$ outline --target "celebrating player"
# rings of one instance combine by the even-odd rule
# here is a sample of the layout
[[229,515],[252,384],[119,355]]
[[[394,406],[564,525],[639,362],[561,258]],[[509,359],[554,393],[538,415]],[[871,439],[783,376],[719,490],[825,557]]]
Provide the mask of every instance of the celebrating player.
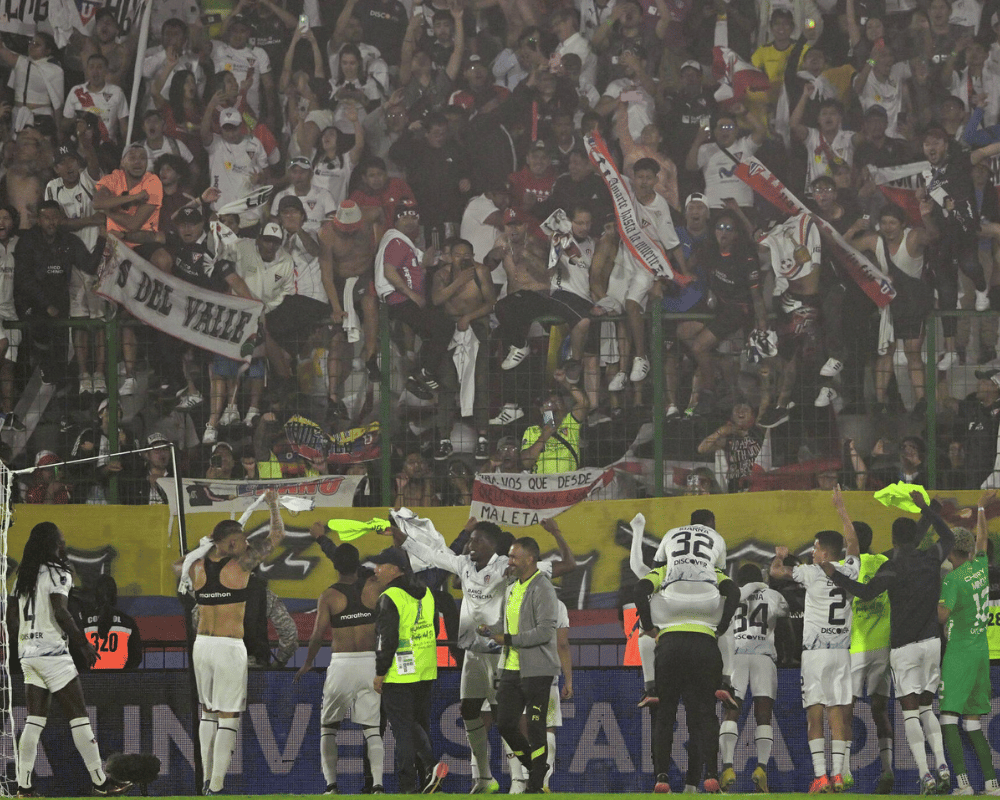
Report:
[[24,674],[27,714],[20,741],[17,777],[19,797],[39,797],[32,787],[32,777],[39,739],[46,724],[52,696],[55,696],[69,721],[74,743],[90,774],[95,795],[106,796],[122,794],[132,783],[116,781],[105,774],[98,746],[87,713],[82,687],[67,644],[70,639],[83,653],[90,667],[98,660],[97,652],[74,622],[66,604],[73,582],[72,571],[66,556],[66,541],[62,532],[53,522],[41,522],[32,529],[18,570],[14,593],[19,608],[18,651]]
[[[788,547],[778,546],[770,568],[771,578],[793,580],[805,587],[805,607],[803,621],[803,647],[801,674],[803,703],[807,716],[807,731],[815,778],[809,789],[810,794],[843,790],[843,776],[846,746],[851,736],[850,712],[852,697],[850,649],[852,610],[846,592],[827,577],[835,570],[850,578],[857,578],[859,571],[859,547],[853,525],[847,515],[838,485],[833,494],[834,505],[843,520],[844,536],[830,530],[818,532],[814,541],[813,564],[786,568],[783,563],[788,554]],[[823,722],[825,710],[830,725],[832,753],[832,782],[827,772]],[[842,564],[838,563],[844,555],[846,539],[846,558]]]
[[[476,631],[479,625],[495,625],[501,620],[509,559],[505,550],[510,538],[495,523],[478,521],[472,517],[455,543],[465,551],[457,556],[452,549],[430,547],[396,528],[390,529],[396,543],[409,553],[430,565],[451,572],[460,578],[463,594],[459,632],[459,646],[466,651],[460,684],[461,712],[471,749],[474,780],[472,793],[493,793],[499,787],[491,772],[487,731],[482,715],[483,701],[488,701],[496,717],[496,684],[502,648]],[[539,570],[554,578],[574,570],[576,562],[555,520],[545,520],[540,524],[553,536],[560,551],[560,561],[540,561]],[[513,793],[522,793],[527,782],[518,759],[510,759]]]
[[948,645],[943,659],[940,703],[942,732],[947,751],[955,768],[955,795],[975,795],[966,770],[963,747],[958,728],[959,715],[964,717],[966,731],[983,773],[987,795],[1000,796],[1000,791],[992,761],[992,752],[982,730],[980,718],[991,711],[991,686],[986,623],[988,619],[989,581],[986,549],[988,540],[985,507],[994,496],[994,491],[981,498],[978,508],[976,536],[964,528],[954,528],[955,543],[948,559],[954,568],[943,580],[938,608],[938,619],[946,628]]
[[[715,709],[715,693],[722,681],[722,659],[716,637],[728,628],[739,600],[739,592],[734,583],[716,569],[716,564],[725,562],[725,543],[714,529],[714,514],[703,510],[691,515],[702,522],[673,529],[664,536],[660,548],[667,563],[649,572],[635,587],[635,600],[644,634],[656,640],[655,657],[656,692],[659,699],[654,732],[654,770],[657,775],[654,791],[658,793],[670,792],[668,774],[678,702],[683,698],[687,715],[691,744],[685,791],[696,792],[704,771],[705,792],[718,792],[718,748],[719,724]],[[653,624],[650,597],[655,591],[663,599],[660,622]]]
[[321,722],[321,765],[327,784],[326,793],[336,793],[338,752],[336,738],[342,722],[349,709],[352,722],[361,726],[371,767],[374,793],[381,793],[384,761],[384,749],[380,728],[380,699],[373,687],[375,675],[375,636],[374,609],[382,588],[374,579],[363,580],[359,577],[360,557],[356,546],[344,543],[334,551],[333,562],[338,574],[338,581],[322,593],[318,601],[316,618],[305,661],[295,676],[296,681],[311,669],[327,630],[331,630],[331,656],[324,683]]
[[241,524],[233,520],[224,520],[216,525],[210,538],[185,558],[181,574],[181,592],[192,586],[199,611],[199,625],[193,649],[193,661],[202,715],[199,729],[202,760],[205,770],[212,770],[204,794],[221,794],[239,729],[239,717],[246,704],[247,682],[247,652],[243,641],[245,607],[250,574],[282,540],[284,533],[276,492],[268,489],[264,497],[270,511],[270,533],[259,546],[251,546]]
[[[905,735],[919,770],[922,794],[950,793],[951,776],[945,760],[942,732],[932,707],[933,698],[940,681],[940,642],[936,603],[940,587],[940,567],[954,546],[954,536],[948,525],[929,506],[920,492],[914,491],[909,495],[922,514],[921,525],[906,517],[897,518],[892,525],[893,556],[882,565],[866,585],[835,572],[831,565],[824,565],[824,569],[836,585],[862,599],[869,600],[887,591],[892,611],[890,622],[890,663],[896,696],[903,711]],[[940,540],[924,550],[917,547],[924,533],[923,524],[934,526]],[[937,778],[929,771],[926,752],[928,742],[939,765]]]
[[[735,647],[733,685],[738,697],[746,697],[747,689],[752,691],[756,729],[757,765],[751,778],[760,792],[768,793],[767,769],[773,743],[772,714],[777,691],[776,649],[774,643],[774,630],[778,619],[789,615],[788,603],[781,594],[767,587],[763,580],[763,575],[757,564],[743,564],[737,574],[737,583],[740,587],[740,601],[735,614],[732,627]],[[728,791],[737,779],[733,765],[738,731],[739,710],[727,708],[720,730],[720,748],[723,766],[720,784],[723,791]]]

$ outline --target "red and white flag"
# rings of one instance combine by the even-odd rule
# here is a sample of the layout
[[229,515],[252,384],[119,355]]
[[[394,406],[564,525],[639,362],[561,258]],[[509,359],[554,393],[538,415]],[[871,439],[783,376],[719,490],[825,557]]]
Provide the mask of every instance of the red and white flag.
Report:
[[[819,228],[822,236],[831,245],[830,252],[838,264],[879,308],[887,306],[896,295],[890,279],[883,273],[865,256],[850,244],[831,226],[816,214],[811,217]],[[738,162],[735,167],[735,174],[755,191],[783,212],[789,214],[809,213],[809,209],[785,187],[783,183],[756,158],[750,157],[745,161]]]
[[770,80],[766,74],[741,58],[736,52],[725,46],[714,46],[713,51],[713,77],[721,84],[715,93],[715,99],[720,103],[728,101],[742,102],[748,91],[767,92],[770,88]]
[[597,132],[584,138],[589,158],[608,188],[614,207],[617,227],[623,244],[636,262],[656,277],[670,279],[682,287],[692,280],[681,273],[674,271],[667,255],[662,248],[645,230],[636,210],[636,202],[629,185],[623,178],[602,137]]

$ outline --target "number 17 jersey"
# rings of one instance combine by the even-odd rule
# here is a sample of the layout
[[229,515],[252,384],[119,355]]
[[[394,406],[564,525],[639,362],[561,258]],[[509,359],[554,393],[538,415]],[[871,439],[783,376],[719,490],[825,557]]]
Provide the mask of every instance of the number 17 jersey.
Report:
[[[849,651],[851,642],[852,602],[846,591],[833,583],[819,565],[800,565],[793,568],[793,579],[805,587],[805,602],[803,620],[803,650],[844,649]],[[860,563],[857,557],[852,556],[834,565],[835,569],[854,580],[858,579]]]

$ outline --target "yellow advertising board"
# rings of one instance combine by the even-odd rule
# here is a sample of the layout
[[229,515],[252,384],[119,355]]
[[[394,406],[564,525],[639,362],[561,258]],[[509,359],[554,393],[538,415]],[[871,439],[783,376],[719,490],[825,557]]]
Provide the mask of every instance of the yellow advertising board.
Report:
[[[637,512],[645,515],[647,535],[659,537],[668,529],[688,522],[692,510],[709,507],[716,515],[718,529],[726,539],[731,565],[748,559],[762,564],[772,557],[775,545],[787,545],[795,554],[809,549],[816,531],[841,528],[828,493],[790,491],[717,496],[583,502],[556,518],[580,565],[579,607],[605,605],[621,584],[623,564],[627,570],[629,536],[627,524]],[[65,533],[77,572],[109,572],[116,578],[122,595],[172,596],[176,589],[173,564],[180,556],[178,525],[165,506],[49,506],[17,505],[9,534],[8,555],[18,562],[33,524],[46,520],[55,521]],[[384,508],[341,508],[309,511],[294,516],[283,510],[287,533],[285,542],[263,567],[274,591],[281,597],[315,599],[334,579],[334,571],[308,533],[310,523],[335,516],[362,521],[387,514]],[[869,493],[852,492],[844,495],[851,518],[868,522],[875,532],[873,550],[877,552],[890,548],[890,526],[899,513],[876,502]],[[977,491],[939,493],[949,524],[973,527]],[[418,513],[431,519],[448,542],[454,539],[468,520],[467,508],[416,509]],[[203,513],[187,515],[189,546],[193,546],[228,514]],[[371,534],[353,541],[364,556],[377,552],[389,544],[390,538]],[[515,536],[534,536],[545,553],[555,549],[553,540],[540,526],[513,529]],[[247,529],[264,536],[269,522],[266,511],[252,516]]]

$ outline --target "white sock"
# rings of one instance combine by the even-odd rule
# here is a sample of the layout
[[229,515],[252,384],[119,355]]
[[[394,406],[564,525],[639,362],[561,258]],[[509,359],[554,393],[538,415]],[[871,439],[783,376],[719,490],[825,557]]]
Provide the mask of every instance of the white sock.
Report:
[[815,778],[819,778],[826,775],[825,740],[822,738],[809,740],[808,744],[812,758]]
[[479,780],[492,778],[490,764],[489,743],[486,728],[481,716],[474,719],[464,721],[472,756],[473,774]]
[[698,786],[686,785],[683,790],[683,793],[688,793],[695,794],[699,793]]
[[655,651],[656,641],[652,638],[648,636],[640,636],[638,645],[641,661],[643,678],[645,686],[655,682]]
[[852,741],[845,741],[843,769],[842,775],[845,779],[851,775],[850,757],[851,755]]
[[384,743],[378,726],[369,727],[363,728],[363,732],[367,749],[370,768],[372,774],[374,786],[382,786],[384,777]]
[[738,737],[738,726],[736,721],[723,721],[720,726],[719,743],[720,753],[723,766],[733,765],[735,748]]
[[926,743],[920,721],[920,710],[903,710],[904,728],[907,741],[918,768],[918,773],[922,777],[929,772],[926,755]]
[[218,713],[203,710],[199,727],[199,736],[203,774],[209,777],[212,769],[215,738],[218,726]]
[[755,735],[755,740],[757,751],[757,762],[760,767],[766,769],[770,759],[773,745],[773,730],[771,725],[757,725]]
[[338,748],[336,739],[340,724],[321,725],[321,736],[320,745],[321,767],[327,786],[337,783]]
[[994,779],[986,782],[985,787],[987,791],[1000,789],[1000,782],[996,779]]
[[556,732],[549,730],[547,733],[547,761],[549,769],[545,776],[543,783],[544,787],[548,789],[550,778],[554,772],[556,752]]
[[27,716],[24,728],[20,737],[18,754],[19,755],[17,781],[19,786],[23,788],[28,788],[32,787],[31,778],[37,755],[37,746],[47,721],[47,717],[33,716]]
[[936,765],[944,765],[947,763],[944,748],[943,737],[937,716],[934,714],[932,706],[929,705],[920,707],[920,719],[926,740],[930,746],[935,758]]
[[217,792],[222,791],[225,777],[228,771],[239,728],[239,717],[235,718],[223,718],[219,720],[214,747],[213,762],[210,783],[210,790]]
[[512,780],[526,781],[526,777],[523,764],[512,752],[508,744],[504,741],[503,745],[509,768]]
[[893,771],[893,739],[890,737],[878,738],[879,750],[883,773],[889,773]]
[[831,767],[833,776],[839,775],[843,776],[844,772],[846,746],[848,743],[843,740],[831,740],[832,760]]
[[86,767],[90,773],[92,782],[96,785],[101,785],[108,779],[103,769],[99,749],[88,717],[81,717],[70,720],[70,727],[75,746],[83,759]]
[[958,788],[964,788],[969,786],[970,782],[967,774],[961,773],[956,776],[956,783]]

